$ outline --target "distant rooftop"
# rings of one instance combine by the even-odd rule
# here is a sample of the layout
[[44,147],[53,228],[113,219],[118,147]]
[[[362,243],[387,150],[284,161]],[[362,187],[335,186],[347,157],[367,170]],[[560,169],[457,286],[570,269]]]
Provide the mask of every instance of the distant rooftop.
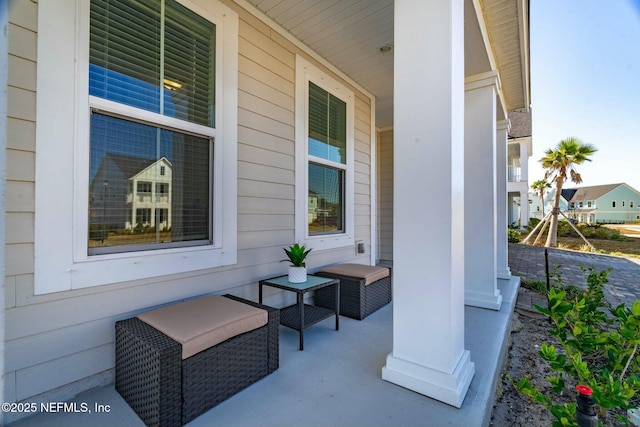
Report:
[[562,190],[561,195],[568,201],[595,200],[622,185],[625,185],[635,191],[636,190],[624,183],[615,183],[617,184],[612,184],[592,186]]

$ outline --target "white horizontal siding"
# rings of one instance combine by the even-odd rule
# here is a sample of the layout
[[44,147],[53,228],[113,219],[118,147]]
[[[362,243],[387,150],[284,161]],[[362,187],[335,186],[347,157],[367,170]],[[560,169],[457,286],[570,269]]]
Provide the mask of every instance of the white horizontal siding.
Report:
[[8,80],[12,86],[21,88],[26,90],[35,91],[36,89],[36,63],[28,59],[22,58],[15,56],[9,56],[8,61]]
[[270,183],[259,181],[243,179],[239,179],[238,184],[238,192],[239,196],[262,198],[285,199],[294,200],[294,189],[293,185],[288,185]]
[[35,180],[35,152],[16,150],[7,150],[7,154],[6,177],[8,180],[34,182]]
[[[241,15],[239,47],[238,107],[238,261],[236,265],[149,280],[111,284],[93,288],[37,296],[33,294],[33,265],[35,194],[35,79],[37,2],[16,2],[22,6],[12,11],[9,33],[9,98],[12,103],[7,120],[8,156],[13,163],[8,172],[6,207],[7,212],[6,279],[5,283],[6,349],[5,391],[11,399],[26,400],[55,392],[59,398],[62,389],[82,391],[74,381],[109,376],[114,364],[114,322],[148,309],[205,294],[230,292],[257,300],[257,280],[286,273],[287,263],[279,262],[285,256],[282,248],[294,242],[294,158],[295,54],[303,54],[297,47],[240,8],[234,7]],[[356,90],[355,163],[356,186],[355,199],[355,238],[370,247],[370,188],[371,110],[369,98]],[[326,265],[349,261],[368,262],[368,255],[356,255],[354,247],[348,247],[327,251],[313,251],[308,258],[308,266],[313,271]],[[290,302],[292,297],[272,289],[267,294],[267,301],[274,304]]]
[[393,130],[387,130],[379,133],[377,148],[378,152],[377,158],[378,160],[378,213],[377,217],[378,237],[378,259],[389,261],[393,259]]
[[238,178],[242,179],[266,181],[271,183],[290,184],[293,179],[293,171],[289,170],[286,170],[274,167],[240,161],[238,165]]
[[294,160],[292,156],[288,154],[278,152],[268,148],[260,148],[255,146],[251,146],[243,144],[238,144],[238,156],[240,160],[249,163],[260,164],[288,171],[292,170],[294,165]]
[[35,151],[35,135],[36,129],[34,121],[21,120],[16,118],[8,117],[7,120],[7,149],[13,149],[31,151]]
[[258,63],[241,55],[239,57],[239,73],[246,75],[260,81],[267,81],[270,86],[285,94],[293,94],[293,89],[294,83],[286,77],[278,74]]
[[44,390],[53,390],[59,387],[109,369],[113,369],[115,362],[115,354],[113,345],[109,344],[94,348],[88,349],[68,356],[16,371],[16,400],[22,400],[27,399],[40,393]]
[[37,31],[37,3],[33,1],[11,1],[10,10],[10,17],[9,17],[11,24],[35,32]]
[[[36,45],[37,5],[32,2],[11,2],[10,15],[7,68],[7,153],[5,219],[6,240],[5,253],[5,309],[16,307],[19,294],[22,286],[28,285],[33,272],[34,256],[35,169],[35,95],[36,83],[35,62],[37,51]],[[15,397],[15,373],[5,368],[7,397]],[[5,340],[9,339],[13,325],[5,315]],[[10,345],[5,344],[5,366],[10,360],[11,354]]]
[[239,108],[238,115],[238,122],[239,126],[247,127],[256,130],[281,138],[293,140],[294,134],[294,129],[293,125],[277,121],[267,116],[264,116],[252,111],[243,108]]
[[265,231],[280,230],[285,231],[290,229],[294,219],[292,215],[257,214],[254,215],[238,214],[238,232],[259,231]]
[[10,22],[8,30],[9,47],[8,45],[9,54],[19,58],[30,60],[35,62],[37,53],[37,39],[36,34],[33,30],[18,26]]
[[35,102],[35,92],[33,91],[16,87],[8,86],[7,91],[7,113],[9,117],[25,120],[34,121],[36,113]]
[[6,215],[6,232],[5,239],[7,244],[24,243],[31,243],[34,239],[34,218],[33,213],[7,212]]
[[285,200],[259,197],[239,197],[238,204],[238,214],[257,214],[261,215],[278,214],[289,214],[293,211],[294,205],[293,200]]
[[111,343],[114,338],[114,319],[108,318],[52,330],[27,336],[23,338],[9,339],[6,345],[8,349],[5,367],[6,371],[15,371],[44,363],[50,360],[58,359],[91,348],[97,347]]

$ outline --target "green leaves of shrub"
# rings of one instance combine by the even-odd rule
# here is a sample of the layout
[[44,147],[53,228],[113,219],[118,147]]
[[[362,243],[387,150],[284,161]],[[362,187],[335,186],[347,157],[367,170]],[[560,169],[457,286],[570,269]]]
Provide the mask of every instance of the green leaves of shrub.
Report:
[[518,243],[522,240],[522,236],[520,232],[516,229],[508,228],[508,242],[511,243]]
[[[640,301],[635,301],[630,308],[623,305],[613,308],[606,302],[603,287],[608,281],[610,269],[600,271],[582,268],[586,275],[587,288],[581,291],[574,289],[567,293],[567,287],[559,283],[548,292],[548,307],[536,306],[537,310],[550,319],[553,327],[548,331],[557,339],[559,346],[541,344],[540,357],[549,363],[552,373],[547,379],[554,394],[563,395],[567,383],[575,384],[580,383],[588,385],[593,389],[593,398],[600,409],[599,415],[603,417],[613,408],[629,409],[638,405],[634,399],[640,391]],[[575,403],[553,404],[552,399],[533,387],[529,380],[521,380],[515,387],[522,393],[547,407],[557,419],[552,426],[564,426],[575,425]],[[616,416],[624,421],[624,417]]]

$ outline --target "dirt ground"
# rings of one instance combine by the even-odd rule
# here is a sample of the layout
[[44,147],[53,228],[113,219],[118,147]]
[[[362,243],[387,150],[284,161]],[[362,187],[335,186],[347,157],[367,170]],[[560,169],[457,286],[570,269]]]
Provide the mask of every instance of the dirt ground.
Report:
[[[550,326],[547,319],[538,313],[525,310],[516,309],[512,319],[512,325],[511,344],[504,372],[496,394],[496,400],[490,425],[498,427],[516,427],[520,426],[535,427],[550,426],[555,419],[548,410],[538,403],[532,402],[518,392],[507,378],[509,375],[516,382],[527,375],[532,384],[541,390],[551,390],[545,376],[550,374],[549,366],[538,354],[541,343],[554,344],[555,338],[547,332]],[[610,415],[602,424],[606,427],[623,426]],[[575,400],[575,394],[572,390],[568,390],[563,402],[570,402]],[[527,289],[521,288],[521,293],[534,292]],[[544,392],[548,397],[551,393]]]
[[501,381],[498,385],[495,405],[490,425],[498,427],[539,426],[550,426],[554,418],[549,411],[541,405],[530,401],[516,390],[506,376],[510,376],[515,382],[527,375],[533,384],[540,389],[542,387],[549,388],[545,378],[548,371],[548,364],[541,359],[538,352],[542,343],[552,343],[553,338],[547,331],[549,325],[546,319],[539,315],[533,313],[523,314],[517,312],[513,314],[512,323],[511,345],[509,351],[507,365]]

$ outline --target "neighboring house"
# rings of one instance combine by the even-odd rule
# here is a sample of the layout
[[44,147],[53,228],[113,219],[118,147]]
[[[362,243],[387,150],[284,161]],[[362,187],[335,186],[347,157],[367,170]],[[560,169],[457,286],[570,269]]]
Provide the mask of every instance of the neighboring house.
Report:
[[100,229],[102,225],[113,231],[132,230],[137,226],[142,227],[157,227],[162,231],[171,227],[171,194],[172,172],[171,163],[164,157],[156,161],[137,157],[126,156],[110,153],[106,153],[89,187],[90,194],[89,207],[90,228]]
[[[624,183],[612,184],[574,188],[564,188],[560,200],[560,209],[566,217],[585,223],[626,223],[640,220],[640,192]],[[531,192],[529,196],[531,201],[532,211],[536,218],[542,219],[542,210],[539,198]],[[553,188],[546,196],[544,210],[545,214],[549,213],[552,209],[555,191]]]
[[594,186],[562,190],[562,196],[567,202],[564,214],[580,222],[591,223],[623,223],[640,221],[640,192],[624,183]]
[[128,218],[123,228],[130,230],[140,226],[145,227],[156,228],[160,231],[171,229],[172,219],[172,170],[171,163],[163,157],[129,178],[127,196]]
[[509,132],[507,165],[508,177],[507,192],[508,190],[508,223],[520,226],[527,226],[530,215],[530,207],[527,196],[529,192],[528,169],[528,162],[529,158],[532,154],[532,135],[531,112],[512,112],[508,115],[511,122],[511,128]]
[[[528,1],[482,0],[387,0],[323,2],[240,0],[154,0],[124,3],[117,0],[0,1],[0,54],[9,71],[0,74],[6,117],[6,171],[5,238],[1,260],[4,267],[4,402],[62,401],[84,391],[114,382],[114,322],[154,307],[203,295],[227,292],[255,300],[258,280],[285,273],[282,248],[297,241],[314,249],[307,263],[312,272],[326,265],[345,262],[374,264],[393,255],[394,304],[393,349],[383,369],[383,378],[460,408],[475,373],[474,356],[464,349],[464,304],[490,309],[486,316],[504,316],[498,280],[511,280],[507,262],[507,135],[519,112],[529,111]],[[156,232],[110,246],[106,226],[124,229],[156,225]],[[115,155],[146,159],[146,166],[124,167]],[[293,297],[276,292],[266,296],[266,303],[279,306]],[[91,231],[103,225],[99,246]],[[355,250],[357,241],[364,243],[365,253]]]
[[314,192],[310,191],[308,197],[308,223],[314,223],[318,218],[318,195]]
[[[544,209],[541,201],[538,195],[534,192],[529,193],[529,200],[530,218],[536,218],[541,220],[550,213],[553,207],[554,199],[555,189],[549,189],[546,193],[543,201],[544,203]],[[568,204],[566,200],[561,197],[559,207],[562,212],[566,212]]]

